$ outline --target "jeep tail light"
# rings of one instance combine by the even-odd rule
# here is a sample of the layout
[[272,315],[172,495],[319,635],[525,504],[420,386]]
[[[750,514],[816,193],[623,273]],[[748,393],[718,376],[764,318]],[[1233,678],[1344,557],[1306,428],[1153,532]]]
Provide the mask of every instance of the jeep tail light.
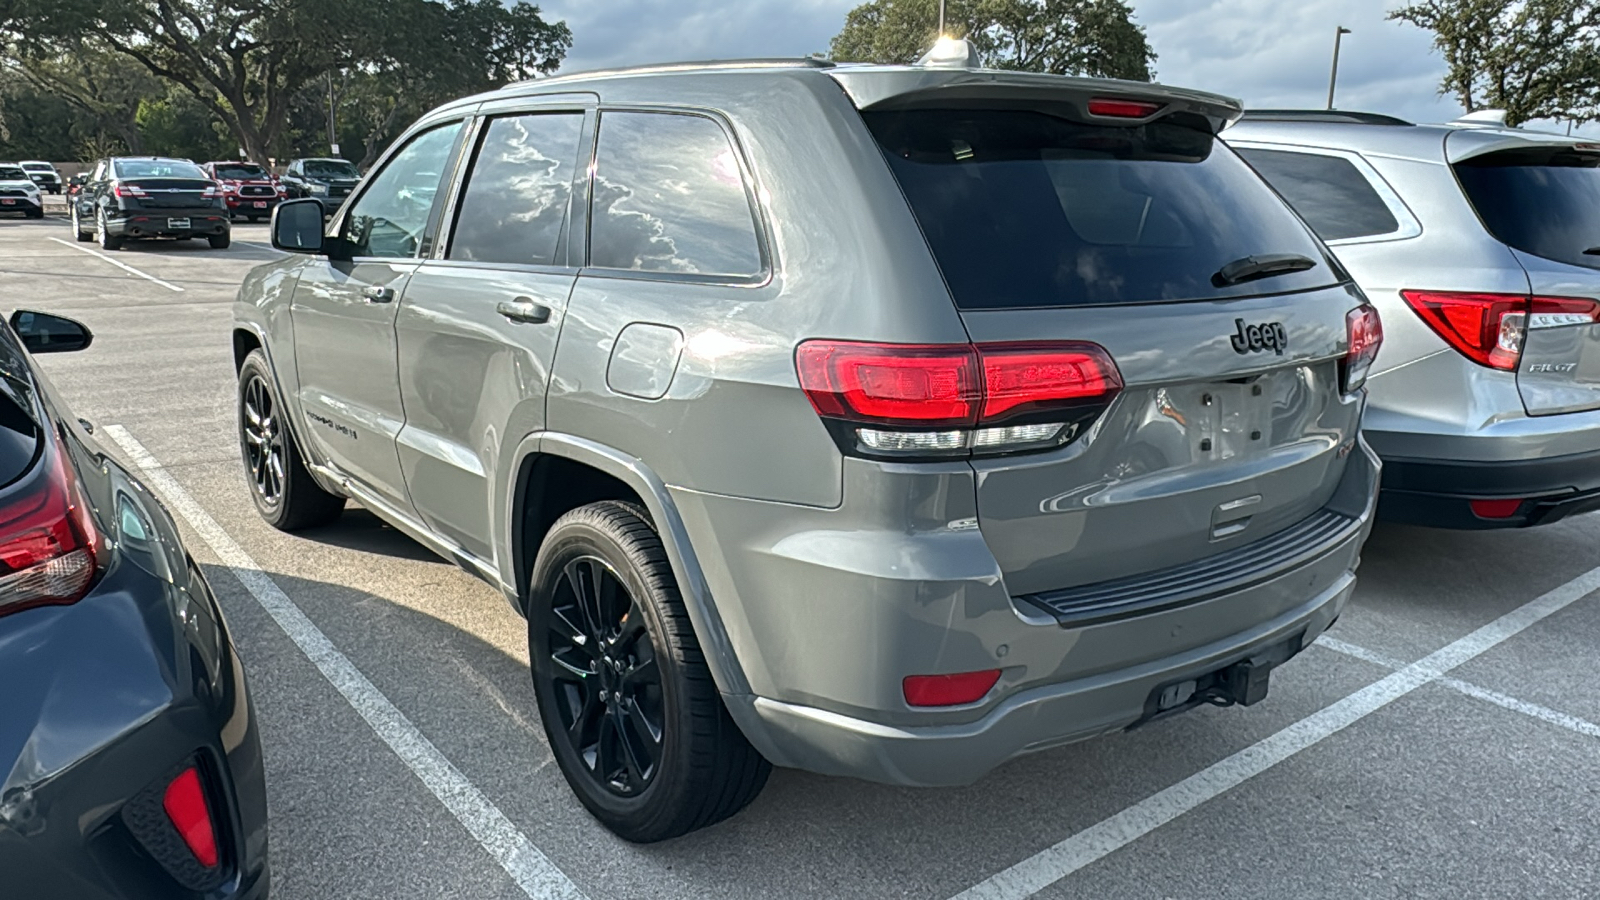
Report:
[[1530,297],[1526,295],[1512,294],[1424,291],[1402,291],[1402,296],[1415,312],[1442,338],[1456,350],[1478,364],[1506,371],[1515,371],[1519,363],[1527,330],[1600,323],[1600,302],[1583,298]]
[[1343,389],[1347,394],[1362,388],[1383,341],[1383,331],[1380,316],[1374,307],[1364,305],[1348,312],[1346,318],[1348,349],[1343,365]]
[[207,869],[215,868],[219,861],[215,829],[198,770],[191,766],[178,775],[166,788],[163,798],[163,809],[180,837],[198,862]]
[[113,192],[116,197],[147,197],[146,192],[138,186],[116,182],[113,187]]
[[1165,107],[1160,103],[1126,99],[1096,98],[1090,100],[1087,105],[1088,112],[1094,116],[1129,119],[1143,119],[1154,115]]
[[12,488],[12,497],[0,502],[0,616],[36,606],[70,604],[84,596],[97,572],[100,540],[85,499],[59,442],[54,443],[33,474]]
[[801,343],[795,361],[802,389],[846,450],[873,455],[968,455],[972,453],[1002,453],[1056,446],[1070,441],[1109,404],[1123,385],[1111,356],[1095,343],[1047,342],[937,345],[914,345],[820,340]]
[[944,675],[925,675],[909,676],[903,679],[903,693],[908,705],[915,707],[938,707],[970,704],[982,699],[994,687],[1002,673],[999,669]]

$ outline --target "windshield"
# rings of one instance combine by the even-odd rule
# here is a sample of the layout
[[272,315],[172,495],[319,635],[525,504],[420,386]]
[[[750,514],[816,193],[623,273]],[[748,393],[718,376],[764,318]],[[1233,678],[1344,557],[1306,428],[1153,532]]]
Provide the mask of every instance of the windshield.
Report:
[[[912,208],[959,308],[984,309],[1183,301],[1304,290],[1337,281],[1316,239],[1242,160],[1209,132],[1167,120],[1136,127],[1081,124],[1036,111],[939,109],[864,113]],[[1264,254],[1297,254],[1315,263],[1309,269],[1233,285],[1215,276],[1229,263]]]
[[126,159],[114,161],[114,165],[116,177],[126,179],[149,178],[176,178],[209,180],[202,170],[190,161],[165,159]]
[[43,163],[23,163],[22,168],[29,171],[48,172],[53,171],[53,166]]
[[13,181],[20,180],[25,181],[30,180],[26,172],[21,168],[14,166],[0,166],[0,181]]
[[1566,146],[1523,149],[1489,154],[1457,163],[1454,168],[1467,196],[1490,232],[1498,239],[1516,249],[1545,258],[1589,268],[1600,268],[1600,155]]
[[218,178],[242,180],[253,179],[264,179],[268,177],[266,170],[258,165],[252,164],[229,163],[227,164],[217,164],[213,167]]
[[304,171],[307,176],[319,178],[360,178],[354,166],[348,162],[329,160],[309,160],[304,163]]

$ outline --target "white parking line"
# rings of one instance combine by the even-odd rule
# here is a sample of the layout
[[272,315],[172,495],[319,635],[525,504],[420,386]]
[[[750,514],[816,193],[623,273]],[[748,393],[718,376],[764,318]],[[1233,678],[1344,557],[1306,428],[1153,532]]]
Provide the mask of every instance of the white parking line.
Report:
[[184,288],[143,272],[99,252],[59,238],[53,237],[49,239],[67,247],[87,253],[141,278],[148,280],[175,292],[184,292]]
[[395,707],[315,625],[244,550],[123,426],[112,424],[104,430],[123,449],[167,503],[187,521],[272,618],[373,729],[531,899],[586,900],[585,896],[549,859]]
[[1294,755],[1318,743],[1489,650],[1536,623],[1600,589],[1600,568],[1596,568],[1524,605],[1472,633],[1126,809],[1002,871],[959,894],[954,900],[1020,900],[1033,894],[1125,846]]
[[[1461,693],[1587,736],[1600,738],[1600,725],[1536,704],[1525,701],[1452,677],[1443,677],[1437,680],[1440,685]],[[1329,637],[1320,637],[1316,645],[1390,669],[1404,668],[1404,663],[1359,646]]]

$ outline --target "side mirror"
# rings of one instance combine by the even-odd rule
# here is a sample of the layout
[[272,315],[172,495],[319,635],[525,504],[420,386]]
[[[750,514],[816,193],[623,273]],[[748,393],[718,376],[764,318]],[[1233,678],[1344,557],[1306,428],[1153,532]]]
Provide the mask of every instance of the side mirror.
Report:
[[30,353],[70,352],[85,349],[91,345],[94,335],[85,325],[72,319],[46,313],[27,310],[16,310],[10,318],[10,325]]
[[323,210],[322,203],[313,199],[298,199],[279,203],[273,211],[271,219],[271,243],[274,248],[290,252],[315,253],[322,251],[325,242]]

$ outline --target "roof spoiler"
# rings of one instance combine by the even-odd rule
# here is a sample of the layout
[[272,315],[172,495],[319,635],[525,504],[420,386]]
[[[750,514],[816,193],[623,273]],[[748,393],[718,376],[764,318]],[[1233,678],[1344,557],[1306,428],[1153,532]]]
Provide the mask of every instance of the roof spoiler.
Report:
[[[1202,117],[1216,134],[1243,115],[1240,101],[1218,95],[1148,83],[969,68],[870,66],[841,66],[828,71],[860,110],[885,110],[958,105],[1020,104],[1065,105],[1079,109],[1083,120],[1121,124],[1137,124],[1184,112]],[[1090,115],[1087,109],[1090,100],[1130,102],[1133,106],[1147,104],[1158,108],[1145,117]]]

